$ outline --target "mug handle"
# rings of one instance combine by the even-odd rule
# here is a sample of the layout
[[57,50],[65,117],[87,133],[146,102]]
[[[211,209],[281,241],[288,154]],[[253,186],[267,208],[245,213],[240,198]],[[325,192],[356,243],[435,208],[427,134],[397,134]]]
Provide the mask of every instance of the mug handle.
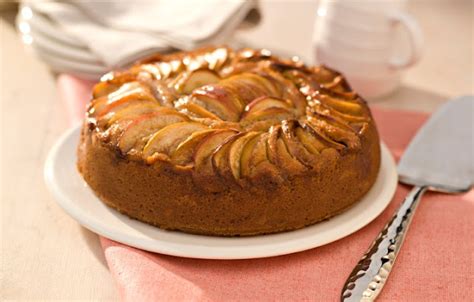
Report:
[[413,65],[420,59],[422,50],[423,40],[423,36],[420,27],[415,19],[409,15],[402,12],[395,12],[389,15],[389,17],[392,22],[392,27],[394,28],[399,25],[403,26],[407,32],[409,37],[410,49],[410,55],[405,58],[399,57],[395,57],[390,60],[389,64],[391,68],[397,69],[401,69],[409,67]]

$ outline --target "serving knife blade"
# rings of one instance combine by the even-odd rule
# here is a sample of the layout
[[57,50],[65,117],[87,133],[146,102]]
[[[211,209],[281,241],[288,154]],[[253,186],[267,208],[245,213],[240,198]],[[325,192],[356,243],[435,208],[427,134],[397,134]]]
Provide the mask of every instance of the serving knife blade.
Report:
[[448,102],[438,110],[418,132],[406,150],[398,165],[399,181],[414,186],[392,218],[387,224],[355,267],[346,281],[341,294],[341,301],[347,302],[360,301],[374,301],[383,288],[391,271],[421,197],[426,190],[433,190],[448,193],[458,193],[470,190],[474,181],[473,125],[474,121],[474,96],[464,96]]

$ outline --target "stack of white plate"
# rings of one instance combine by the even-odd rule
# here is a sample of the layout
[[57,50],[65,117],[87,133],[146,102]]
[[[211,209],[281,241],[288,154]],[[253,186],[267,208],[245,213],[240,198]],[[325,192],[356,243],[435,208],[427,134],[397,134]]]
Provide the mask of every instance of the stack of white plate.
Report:
[[108,71],[107,65],[94,55],[87,46],[80,41],[61,29],[57,24],[46,16],[39,13],[26,4],[22,4],[18,13],[16,21],[17,28],[25,45],[32,50],[34,54],[49,65],[54,71],[61,72],[66,72],[82,78],[95,80]]

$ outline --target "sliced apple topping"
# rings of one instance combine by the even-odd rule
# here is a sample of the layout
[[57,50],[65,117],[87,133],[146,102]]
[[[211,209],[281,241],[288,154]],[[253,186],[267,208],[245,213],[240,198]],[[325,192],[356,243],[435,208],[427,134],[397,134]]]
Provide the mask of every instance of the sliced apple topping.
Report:
[[197,88],[201,87],[208,84],[217,83],[221,78],[214,72],[210,70],[204,69],[198,69],[186,75],[179,83],[176,90],[181,92],[185,94],[189,94],[190,93]]
[[273,126],[269,131],[268,146],[267,152],[270,160],[273,164],[282,168],[287,174],[292,175],[302,172],[306,170],[305,166],[302,164],[291,155],[287,149],[286,145],[281,136],[281,125]]
[[191,167],[193,163],[193,156],[195,152],[196,148],[205,137],[219,130],[213,129],[205,129],[207,130],[198,131],[193,133],[176,147],[175,151],[171,155],[171,162],[179,166],[184,167]]
[[[258,136],[258,139],[251,153],[248,157],[248,164],[246,164],[246,160],[241,162],[242,168],[242,175],[246,176],[249,175],[253,182],[257,183],[261,180],[267,177],[279,183],[282,179],[279,169],[269,160],[268,145],[269,134],[270,133],[266,132]],[[243,156],[247,152],[243,151]]]
[[245,105],[240,98],[239,92],[233,87],[224,85],[223,81],[218,83],[206,85],[196,90],[195,91],[194,95],[206,96],[220,102],[224,104],[231,110],[237,112],[235,113],[240,113],[243,109]]
[[368,120],[367,116],[361,115],[359,116],[350,114],[342,113],[334,108],[324,104],[317,102],[311,102],[310,105],[311,110],[310,111],[316,112],[325,115],[329,115],[331,116],[340,123],[350,126],[351,126],[352,123],[360,123],[367,122]]
[[132,101],[134,102],[127,102],[118,106],[116,106],[106,113],[103,113],[100,122],[102,122],[109,126],[119,120],[128,119],[132,119],[141,115],[148,113],[162,111],[173,112],[174,110],[164,107],[160,106],[155,102]]
[[166,126],[153,135],[143,149],[143,157],[150,163],[159,158],[165,159],[169,160],[169,155],[175,151],[178,145],[191,135],[192,133],[206,129],[207,127],[199,123],[191,122],[181,122]]
[[297,122],[293,120],[289,121],[285,120],[281,122],[282,128],[282,138],[285,144],[287,149],[291,155],[303,164],[309,167],[313,167],[315,163],[316,159],[314,154],[310,153],[299,140],[296,136],[295,132],[297,127]]
[[328,136],[323,128],[325,128],[319,123],[315,122],[315,120],[309,117],[300,120],[300,123],[303,127],[306,130],[319,140],[322,143],[327,147],[336,148],[334,149],[340,150],[344,149],[345,145],[335,141]]
[[196,148],[194,155],[193,155],[195,167],[195,176],[199,178],[208,178],[214,176],[214,171],[212,163],[212,155],[215,151],[220,146],[230,137],[236,134],[237,132],[233,130],[220,130],[214,132],[202,139],[200,143]]
[[259,97],[267,95],[271,97],[275,93],[274,89],[269,89],[268,85],[263,84],[263,81],[267,81],[267,80],[257,75],[248,72],[244,72],[244,73],[231,76],[221,81],[220,84],[226,90],[233,91],[244,105]]
[[228,179],[233,179],[232,172],[231,168],[229,164],[229,153],[230,149],[235,141],[246,134],[241,132],[227,138],[226,141],[221,144],[214,152],[212,156],[212,163],[214,170],[222,176]]
[[117,102],[120,104],[132,100],[138,100],[156,102],[156,100],[150,90],[148,86],[138,82],[130,82],[122,85],[120,88],[106,96],[101,97],[94,100],[92,104],[92,108],[88,112],[96,116],[102,114],[105,109],[106,112],[110,108],[116,105],[111,105]]
[[218,116],[202,107],[196,104],[192,103],[184,103],[177,106],[177,109],[182,112],[191,116],[198,118],[207,118],[217,120],[221,120]]
[[242,115],[241,122],[244,126],[249,123],[254,123],[260,121],[271,119],[276,119],[280,120],[293,118],[295,115],[292,109],[290,109],[279,107],[271,107],[258,110],[250,110],[246,112]]
[[280,108],[291,109],[291,105],[285,100],[273,97],[263,96],[254,100],[248,104],[245,108],[245,112],[254,111],[259,111],[263,110],[267,108]]
[[320,101],[322,103],[329,106],[342,113],[347,113],[353,115],[361,115],[363,112],[362,105],[356,102],[332,97],[325,95],[319,95],[318,98]]
[[152,134],[164,127],[171,124],[180,122],[187,121],[187,117],[175,111],[174,113],[170,113],[156,112],[143,115],[136,117],[124,130],[118,142],[118,146],[122,153],[126,154],[132,151],[136,152],[141,151]]
[[245,145],[254,137],[260,133],[257,132],[250,132],[243,135],[234,141],[229,149],[229,161],[228,163],[231,169],[233,177],[237,180],[241,178],[241,160],[242,154],[244,150]]
[[161,105],[169,107],[173,107],[174,102],[179,96],[174,89],[171,88],[162,82],[158,81],[154,81],[150,83],[150,85],[153,93],[156,99]]
[[295,131],[295,135],[308,151],[313,154],[318,154],[322,152],[322,150],[326,149],[328,146],[323,143],[320,139],[317,139],[318,135],[315,135],[314,130],[302,123],[301,127],[297,127]]
[[236,109],[234,103],[230,99],[226,98],[220,98],[206,92],[209,90],[197,89],[199,90],[194,91],[189,100],[190,103],[193,103],[202,107],[218,116],[220,118],[227,121],[238,121],[240,113]]
[[94,99],[107,95],[115,91],[121,87],[124,83],[135,80],[135,76],[133,72],[110,72],[105,74],[101,77],[100,82],[94,85],[92,94]]
[[341,149],[340,146],[348,147],[350,149],[356,149],[360,147],[360,140],[355,133],[353,129],[346,125],[337,122],[333,119],[327,116],[316,114],[315,113],[316,117],[308,117],[308,123],[319,135],[327,140],[327,141],[332,142],[337,145],[339,145],[337,149]]
[[232,177],[236,180],[239,180],[241,177],[241,172],[240,168],[242,153],[246,144],[259,133],[257,132],[250,132],[246,133],[241,133],[224,146],[214,157],[215,161],[214,162],[216,167],[220,168],[221,175],[227,175],[229,174],[224,172],[230,172]]
[[260,139],[263,134],[263,132],[257,132],[257,134],[247,141],[244,146],[241,154],[240,165],[240,173],[241,177],[249,177],[252,169],[251,162],[250,164],[255,149]]

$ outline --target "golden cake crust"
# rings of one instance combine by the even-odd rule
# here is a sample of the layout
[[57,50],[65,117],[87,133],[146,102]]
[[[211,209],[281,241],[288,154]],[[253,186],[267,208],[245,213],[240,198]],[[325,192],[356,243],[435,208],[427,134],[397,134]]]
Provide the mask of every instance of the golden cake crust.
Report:
[[265,50],[233,50],[221,47],[150,58],[137,64],[129,70],[108,75],[94,88],[94,98],[90,104],[78,148],[78,167],[85,180],[103,202],[130,217],[167,229],[202,234],[231,236],[264,234],[297,229],[334,216],[361,199],[376,180],[380,163],[380,150],[378,134],[366,103],[352,91],[340,74],[324,67],[307,67],[297,60],[285,60],[272,56]]

